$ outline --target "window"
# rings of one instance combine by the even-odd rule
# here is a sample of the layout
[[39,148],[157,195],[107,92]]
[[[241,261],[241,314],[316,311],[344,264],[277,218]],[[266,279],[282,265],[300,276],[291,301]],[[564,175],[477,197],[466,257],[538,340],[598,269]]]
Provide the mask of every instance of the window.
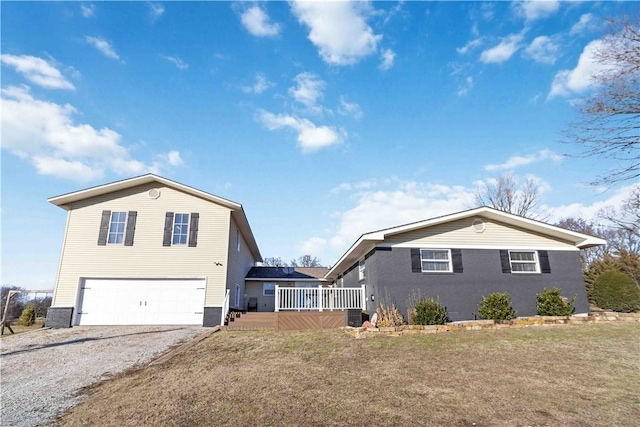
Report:
[[189,214],[183,214],[177,213],[174,217],[173,233],[172,242],[173,245],[183,245],[187,244],[189,218]]
[[236,307],[240,307],[241,295],[241,288],[239,284],[236,284],[235,287],[235,305]]
[[451,252],[447,249],[420,249],[421,271],[424,272],[452,272],[451,261]]
[[536,273],[540,271],[538,263],[538,259],[536,255],[536,251],[509,251],[509,256],[511,271],[514,273]]
[[263,283],[263,296],[274,296],[275,294],[275,283]]
[[241,236],[240,232],[238,228],[236,228],[236,234],[237,238],[236,239],[236,243],[237,251],[239,252],[241,248]]
[[365,279],[366,275],[366,267],[365,260],[361,260],[359,263],[358,267],[359,273],[359,280],[361,281]]
[[111,212],[111,216],[107,241],[110,244],[122,244],[124,239],[124,235],[126,222],[126,212]]

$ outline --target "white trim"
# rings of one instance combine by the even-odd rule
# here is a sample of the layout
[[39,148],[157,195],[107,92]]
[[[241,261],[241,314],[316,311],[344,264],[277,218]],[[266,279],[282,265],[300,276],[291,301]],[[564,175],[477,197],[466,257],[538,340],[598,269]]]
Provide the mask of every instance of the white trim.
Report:
[[[538,252],[535,250],[528,250],[508,249],[510,268],[512,274],[541,274],[541,269],[540,265]],[[511,252],[519,252],[534,253],[534,261],[522,260],[511,260]],[[535,264],[535,271],[515,271],[513,268],[513,262],[524,264]]]
[[[421,248],[420,251],[421,273],[452,273],[453,271],[452,260],[451,249],[437,248]],[[438,262],[444,264],[444,260],[434,259],[424,259],[422,255],[422,250],[429,251],[446,251],[448,256],[447,260],[448,270],[425,270],[423,267],[423,261],[430,262]]]
[[[569,251],[580,252],[579,248],[568,246],[553,247],[551,246],[515,246],[503,244],[501,245],[461,245],[455,244],[451,247],[459,249],[496,249],[501,250],[507,247],[514,250],[537,250],[560,251]],[[401,243],[403,244],[379,245],[379,247],[404,248],[436,249],[442,249],[442,244],[431,244],[409,243]]]

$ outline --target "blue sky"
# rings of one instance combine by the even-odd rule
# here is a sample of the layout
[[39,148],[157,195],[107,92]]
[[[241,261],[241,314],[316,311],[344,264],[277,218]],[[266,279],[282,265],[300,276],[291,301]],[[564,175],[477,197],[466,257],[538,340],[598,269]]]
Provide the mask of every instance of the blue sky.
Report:
[[603,189],[584,184],[616,165],[600,159],[565,156],[577,153],[576,147],[562,143],[564,132],[575,118],[571,103],[592,91],[590,75],[599,69],[590,56],[607,30],[603,19],[639,10],[635,2],[525,2],[260,2],[3,2],[1,19],[2,125],[2,283],[32,288],[53,288],[67,212],[47,203],[49,197],[149,172],[154,173],[243,204],[263,256],[275,256],[288,260],[309,253],[331,266],[361,233],[474,207],[474,190],[509,172],[519,183],[532,176],[542,191],[542,206],[552,221],[565,216],[591,217],[602,207],[620,202],[629,191],[629,183]]

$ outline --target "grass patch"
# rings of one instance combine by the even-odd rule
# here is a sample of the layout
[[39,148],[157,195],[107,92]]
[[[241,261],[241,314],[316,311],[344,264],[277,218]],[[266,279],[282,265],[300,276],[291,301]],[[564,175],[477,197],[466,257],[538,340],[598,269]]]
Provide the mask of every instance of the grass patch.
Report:
[[317,426],[345,425],[510,426],[520,425],[587,426],[611,425],[632,426],[640,419],[640,400],[637,391],[640,368],[640,328],[634,323],[491,330],[446,334],[387,336],[356,340],[339,331],[303,332],[225,332],[217,333],[163,365],[137,370],[105,382],[94,388],[83,402],[60,420],[63,425],[154,425],[177,426],[206,425],[294,425]]
[[[11,328],[14,332],[16,334],[37,330],[43,327],[45,322],[45,318],[38,318],[33,325],[29,326],[22,326],[17,324],[17,321],[11,324]],[[4,328],[4,334],[0,337],[4,338],[13,335],[7,327]]]

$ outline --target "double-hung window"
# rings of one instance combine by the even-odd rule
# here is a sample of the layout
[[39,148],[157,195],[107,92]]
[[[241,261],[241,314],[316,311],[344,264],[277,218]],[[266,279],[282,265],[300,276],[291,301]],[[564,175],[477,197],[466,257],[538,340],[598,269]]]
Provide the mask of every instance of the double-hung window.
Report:
[[117,212],[113,211],[111,215],[108,234],[107,239],[107,244],[122,244],[124,240],[124,236],[126,223],[126,212]]
[[366,277],[366,265],[365,260],[360,260],[362,261],[359,261],[358,269],[359,273],[359,281],[361,281],[365,279]]
[[509,257],[511,269],[512,273],[536,273],[540,272],[537,254],[536,251],[509,251]]
[[176,213],[174,217],[173,233],[172,242],[173,245],[186,245],[188,238],[189,214],[184,214]]
[[451,255],[451,251],[447,249],[421,249],[420,254],[421,266],[422,272],[452,272]]
[[275,283],[263,283],[263,296],[275,296]]

